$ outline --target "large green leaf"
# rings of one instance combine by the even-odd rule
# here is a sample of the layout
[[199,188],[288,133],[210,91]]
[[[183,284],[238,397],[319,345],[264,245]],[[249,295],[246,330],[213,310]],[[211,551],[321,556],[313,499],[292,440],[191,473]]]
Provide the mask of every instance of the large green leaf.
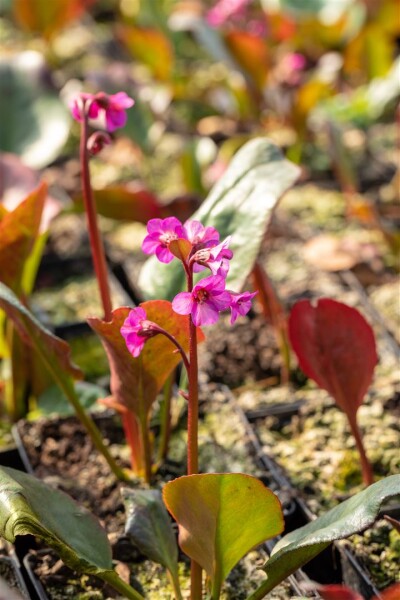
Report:
[[276,536],[282,531],[284,524],[281,506],[277,496],[256,478],[239,473],[227,474],[206,474],[185,476],[168,483],[163,490],[163,496],[167,507],[179,525],[179,543],[183,551],[205,569],[211,580],[213,600],[218,599],[222,583],[235,565],[246,553],[266,540]]
[[[295,181],[300,170],[293,164],[284,158],[279,148],[267,139],[257,138],[244,145],[234,157],[225,173],[213,189],[208,197],[192,217],[207,226],[213,226],[219,231],[222,239],[229,235],[232,236],[231,248],[234,253],[227,280],[227,288],[239,291],[242,287],[257,258],[272,211],[280,197]],[[141,272],[139,283],[144,295],[149,298],[171,298],[185,287],[185,277],[181,264],[176,260],[167,265],[159,263],[155,257],[150,257]]]
[[335,540],[346,538],[371,526],[378,517],[382,503],[391,497],[400,495],[400,475],[394,475],[381,480],[349,499],[345,501],[314,521],[286,535],[278,542],[264,567],[268,580],[256,591],[247,600],[261,600],[271,590],[282,581],[321,552]]
[[57,551],[65,563],[75,570],[96,574],[105,571],[112,570],[111,548],[105,531],[94,516],[86,509],[81,507],[64,493],[50,487],[32,476],[10,468],[0,467],[0,534],[8,541],[13,543],[17,535],[32,534],[39,537],[48,545]]
[[23,159],[24,163],[33,168],[41,168],[47,165],[58,156],[68,137],[70,128],[71,118],[67,110],[58,96],[43,85],[45,65],[39,53],[30,51],[11,57],[5,57],[0,60],[0,113],[2,117],[0,121],[0,150],[17,154]]
[[129,488],[124,488],[122,492],[127,518],[125,532],[144,555],[165,567],[170,573],[176,589],[179,590],[178,563],[178,548],[170,517],[163,503],[160,490],[136,490]]

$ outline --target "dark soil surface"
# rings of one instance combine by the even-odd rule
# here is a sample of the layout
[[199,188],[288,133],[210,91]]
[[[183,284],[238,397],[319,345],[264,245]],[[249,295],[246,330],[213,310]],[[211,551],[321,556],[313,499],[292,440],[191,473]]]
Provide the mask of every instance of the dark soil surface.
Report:
[[[117,567],[126,572],[127,565],[132,565],[131,584],[144,591],[151,589],[149,598],[169,600],[172,596],[162,569],[145,560],[123,534],[125,517],[120,494],[121,485],[115,481],[102,457],[96,452],[81,426],[74,417],[59,419],[39,420],[35,422],[21,421],[17,426],[36,475],[51,485],[63,490],[95,513],[107,530]],[[224,393],[216,385],[203,388],[199,434],[200,442],[200,464],[203,472],[216,472],[237,471],[261,476],[262,472],[250,453],[245,431],[239,417],[235,414]],[[68,569],[54,555],[40,552],[33,558],[35,570],[44,584],[51,599],[68,598],[78,600],[113,598],[112,592],[91,578],[74,574]],[[245,599],[263,575],[257,569],[267,557],[260,549],[240,563],[233,572],[224,590],[223,600],[236,600]],[[178,429],[173,436],[170,458],[156,476],[154,485],[158,486],[167,481],[185,473],[184,461],[186,440],[185,434]],[[123,466],[129,466],[126,448],[123,444],[123,433],[117,417],[109,415],[95,418],[112,452]],[[184,561],[181,565],[183,588],[188,585],[188,564]],[[287,598],[291,596],[286,585],[277,594],[270,597]],[[263,474],[267,485],[277,491],[276,484]]]

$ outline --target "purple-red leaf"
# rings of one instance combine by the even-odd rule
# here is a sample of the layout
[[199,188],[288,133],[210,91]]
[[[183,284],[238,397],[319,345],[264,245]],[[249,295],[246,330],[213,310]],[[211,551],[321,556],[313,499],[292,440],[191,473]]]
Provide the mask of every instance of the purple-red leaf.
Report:
[[289,336],[291,344],[297,356],[301,369],[321,387],[329,392],[339,406],[353,420],[372,380],[374,369],[378,360],[373,330],[362,315],[355,309],[337,301],[323,298],[317,301],[315,307],[307,300],[300,301],[293,308],[289,318]]
[[[113,311],[112,321],[107,322],[97,318],[89,318],[88,323],[101,338],[109,359],[111,374],[111,390],[114,406],[127,409],[138,415],[143,408],[148,412],[159,391],[172,371],[180,363],[181,357],[173,343],[161,334],[147,340],[140,356],[136,359],[129,353],[120,330],[131,309],[126,306]],[[189,324],[188,319],[174,312],[170,302],[162,300],[143,302],[140,306],[145,309],[148,321],[154,321],[177,339],[186,353],[189,348]],[[202,341],[205,337],[198,329],[198,341]]]

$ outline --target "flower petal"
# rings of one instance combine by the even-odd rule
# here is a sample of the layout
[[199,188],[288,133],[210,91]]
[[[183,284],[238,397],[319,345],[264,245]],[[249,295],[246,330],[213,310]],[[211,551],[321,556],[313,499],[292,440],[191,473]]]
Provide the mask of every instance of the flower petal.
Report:
[[193,298],[191,293],[187,292],[181,292],[173,299],[172,303],[172,307],[175,312],[182,315],[186,315],[191,313],[194,302]]

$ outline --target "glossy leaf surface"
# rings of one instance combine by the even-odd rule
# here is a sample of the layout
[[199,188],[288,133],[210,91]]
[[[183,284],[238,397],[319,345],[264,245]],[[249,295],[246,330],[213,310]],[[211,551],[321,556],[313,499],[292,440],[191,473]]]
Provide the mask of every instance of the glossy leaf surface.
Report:
[[39,537],[57,552],[68,566],[79,571],[96,574],[106,571],[112,570],[111,549],[106,533],[97,520],[87,509],[81,507],[64,493],[50,487],[32,476],[10,468],[0,467],[0,534],[12,544],[16,536],[31,534]]
[[247,600],[260,600],[271,590],[288,576],[320,553],[334,541],[348,537],[371,526],[379,516],[381,505],[389,498],[400,495],[400,475],[393,475],[371,485],[363,491],[343,502],[312,522],[284,536],[274,548],[271,557],[263,567],[268,577],[267,581],[255,592]]
[[[94,190],[97,213],[103,216],[117,220],[136,221],[146,224],[149,219],[161,217],[161,209],[156,197],[146,189],[140,186],[132,185],[116,185],[100,190]],[[75,205],[78,211],[84,212],[82,197],[75,198]]]
[[321,387],[329,392],[341,408],[349,415],[354,417],[372,380],[373,372],[378,360],[373,330],[364,318],[356,309],[334,300],[324,298],[318,300],[314,307],[308,300],[299,301],[293,308],[289,318],[289,335],[292,346],[298,358],[301,369]]
[[170,518],[163,502],[160,490],[136,490],[124,488],[122,492],[127,518],[125,532],[144,555],[165,567],[177,578],[178,572],[178,549],[174,532]]
[[0,216],[0,281],[17,293],[21,291],[22,276],[25,264],[31,253],[39,233],[42,215],[47,192],[47,185],[41,184],[22,202],[12,211],[4,214],[2,218]]
[[278,535],[282,531],[284,524],[281,506],[277,496],[257,479],[247,475],[235,473],[233,474],[206,474],[181,477],[166,484],[163,490],[163,496],[167,507],[179,525],[179,543],[182,550],[205,570],[211,579],[212,589],[212,598],[218,598],[219,591],[223,582],[231,570],[246,553],[266,540]]
[[[280,197],[295,181],[299,174],[299,169],[284,158],[279,148],[267,139],[258,138],[249,142],[237,152],[226,171],[198,210],[193,214],[192,218],[200,221],[206,226],[214,226],[219,232],[222,240],[229,235],[233,237],[230,246],[234,253],[227,280],[227,288],[236,291],[240,291],[257,257],[272,211]],[[172,298],[185,288],[185,279],[181,264],[176,260],[167,265],[158,263],[157,258],[151,257],[146,263],[140,275],[139,284],[145,295],[150,298]]]
[[[181,360],[179,353],[175,352],[176,348],[173,343],[161,334],[147,340],[141,354],[138,358],[133,358],[126,346],[125,341],[120,332],[122,326],[130,311],[129,307],[122,307],[113,311],[113,318],[110,323],[97,318],[89,318],[88,323],[101,338],[109,360],[111,375],[111,391],[115,405],[127,408],[137,414],[144,408],[148,411],[168,376]],[[146,311],[148,321],[153,321],[170,333],[178,340],[186,353],[188,349],[189,331],[188,319],[174,312],[170,303],[162,300],[145,302],[139,305]],[[205,338],[199,329],[198,334],[199,341]]]

